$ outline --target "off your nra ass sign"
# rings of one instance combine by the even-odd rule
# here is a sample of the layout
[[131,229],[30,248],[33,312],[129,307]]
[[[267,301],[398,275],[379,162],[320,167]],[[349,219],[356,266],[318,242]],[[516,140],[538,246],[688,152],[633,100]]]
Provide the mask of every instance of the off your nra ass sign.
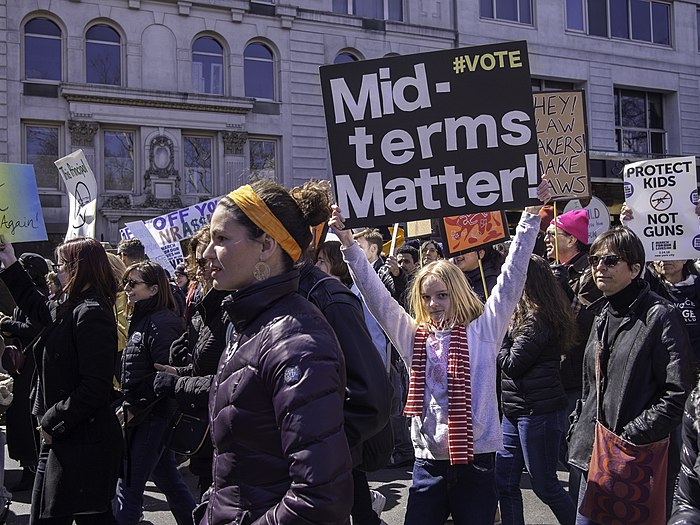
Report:
[[537,140],[526,42],[521,41],[324,66],[320,71],[332,167],[337,201],[347,219],[347,226],[368,226],[526,206],[537,202],[536,189],[539,182]]

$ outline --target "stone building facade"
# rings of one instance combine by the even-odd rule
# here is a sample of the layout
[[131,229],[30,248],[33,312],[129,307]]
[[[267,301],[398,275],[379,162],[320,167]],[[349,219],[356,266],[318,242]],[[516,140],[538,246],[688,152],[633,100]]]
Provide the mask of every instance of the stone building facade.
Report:
[[83,149],[99,181],[97,237],[115,243],[125,221],[150,217],[230,191],[253,176],[273,177],[288,187],[312,178],[330,178],[330,171],[318,69],[323,64],[513,40],[528,40],[534,89],[581,89],[585,90],[594,191],[610,204],[620,203],[620,167],[630,160],[656,155],[698,155],[700,151],[700,61],[698,27],[700,4],[692,0],[302,0],[292,4],[279,0],[4,0],[0,9],[0,161],[34,164],[46,222],[53,242],[63,238],[69,201],[52,161],[78,148]]

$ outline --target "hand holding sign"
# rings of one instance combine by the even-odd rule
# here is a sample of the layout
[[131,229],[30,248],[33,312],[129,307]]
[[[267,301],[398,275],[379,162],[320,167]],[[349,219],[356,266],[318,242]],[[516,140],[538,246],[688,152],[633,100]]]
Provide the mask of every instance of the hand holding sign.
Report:
[[336,205],[332,205],[332,216],[328,223],[344,247],[349,247],[355,242],[353,237],[352,230],[345,230],[344,219],[340,207]]
[[534,214],[538,214],[543,205],[550,201],[551,197],[551,193],[547,177],[546,175],[543,175],[540,183],[537,188],[537,197],[542,203],[541,205],[531,206],[526,207],[524,211],[528,213]]
[[6,268],[13,264],[17,261],[15,254],[14,249],[11,243],[5,241],[4,236],[0,235],[0,263]]

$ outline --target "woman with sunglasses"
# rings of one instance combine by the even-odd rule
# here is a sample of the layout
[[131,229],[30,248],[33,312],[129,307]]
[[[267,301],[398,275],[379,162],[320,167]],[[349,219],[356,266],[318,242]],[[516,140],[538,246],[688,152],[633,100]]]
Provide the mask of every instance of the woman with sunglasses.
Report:
[[133,264],[126,269],[123,280],[124,287],[129,303],[134,307],[130,322],[128,340],[122,356],[121,383],[123,398],[122,412],[127,447],[123,473],[117,486],[117,494],[114,502],[116,522],[122,525],[136,525],[140,519],[146,482],[151,479],[166,496],[170,509],[179,525],[193,524],[191,513],[195,505],[194,498],[182,479],[173,453],[165,448],[163,442],[174,407],[172,401],[157,397],[153,389],[153,383],[156,373],[155,364],[168,364],[170,345],[184,332],[183,319],[175,313],[175,302],[167,274],[161,266],[151,260]]
[[32,407],[42,438],[31,504],[30,524],[112,524],[114,520],[111,508],[122,456],[122,439],[118,421],[111,407],[112,378],[117,347],[117,330],[113,309],[117,285],[102,244],[92,239],[73,239],[59,246],[56,250],[58,276],[65,292],[65,300],[59,305],[49,301],[38,290],[29,276],[16,259],[12,245],[0,242],[0,261],[5,268],[0,274],[18,305],[36,325],[45,328],[33,348],[36,361],[35,386],[33,390]]
[[[689,340],[681,315],[671,303],[650,290],[648,284],[640,276],[645,260],[644,248],[638,237],[628,228],[616,227],[598,236],[591,246],[589,259],[595,284],[604,296],[593,305],[599,307],[584,354],[583,394],[575,412],[569,440],[569,463],[584,475],[579,494],[579,504],[585,495],[597,421],[614,434],[636,445],[645,445],[670,437],[667,480],[654,480],[667,483],[666,507],[668,516],[676,477],[679,471],[680,441],[676,431],[681,420],[685,401],[691,386],[692,373]],[[597,514],[608,510],[619,523],[628,523],[627,506],[633,495],[648,494],[651,484],[648,479],[612,497],[608,506],[594,509]],[[599,522],[579,513],[576,524],[585,525]],[[596,375],[597,363],[600,367],[599,380]]]
[[327,187],[311,181],[291,192],[271,181],[258,181],[235,190],[219,201],[210,223],[211,241],[204,254],[211,268],[214,289],[231,292],[222,304],[233,325],[210,391],[209,406],[212,439],[215,449],[212,490],[203,524],[216,525],[239,523],[347,524],[353,497],[350,450],[343,428],[345,389],[345,366],[337,338],[322,313],[298,293],[299,273],[295,266],[312,242],[311,226],[320,225],[330,214]]

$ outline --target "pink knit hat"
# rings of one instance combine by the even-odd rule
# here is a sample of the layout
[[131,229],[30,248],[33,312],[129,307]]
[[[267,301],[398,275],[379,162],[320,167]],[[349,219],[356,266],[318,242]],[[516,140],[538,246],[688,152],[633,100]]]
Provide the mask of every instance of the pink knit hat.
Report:
[[[588,230],[589,222],[589,218],[585,209],[576,209],[563,214],[556,218],[556,226],[570,235],[574,236],[577,240],[586,245],[589,244]],[[555,220],[552,220],[550,224],[554,224]]]

